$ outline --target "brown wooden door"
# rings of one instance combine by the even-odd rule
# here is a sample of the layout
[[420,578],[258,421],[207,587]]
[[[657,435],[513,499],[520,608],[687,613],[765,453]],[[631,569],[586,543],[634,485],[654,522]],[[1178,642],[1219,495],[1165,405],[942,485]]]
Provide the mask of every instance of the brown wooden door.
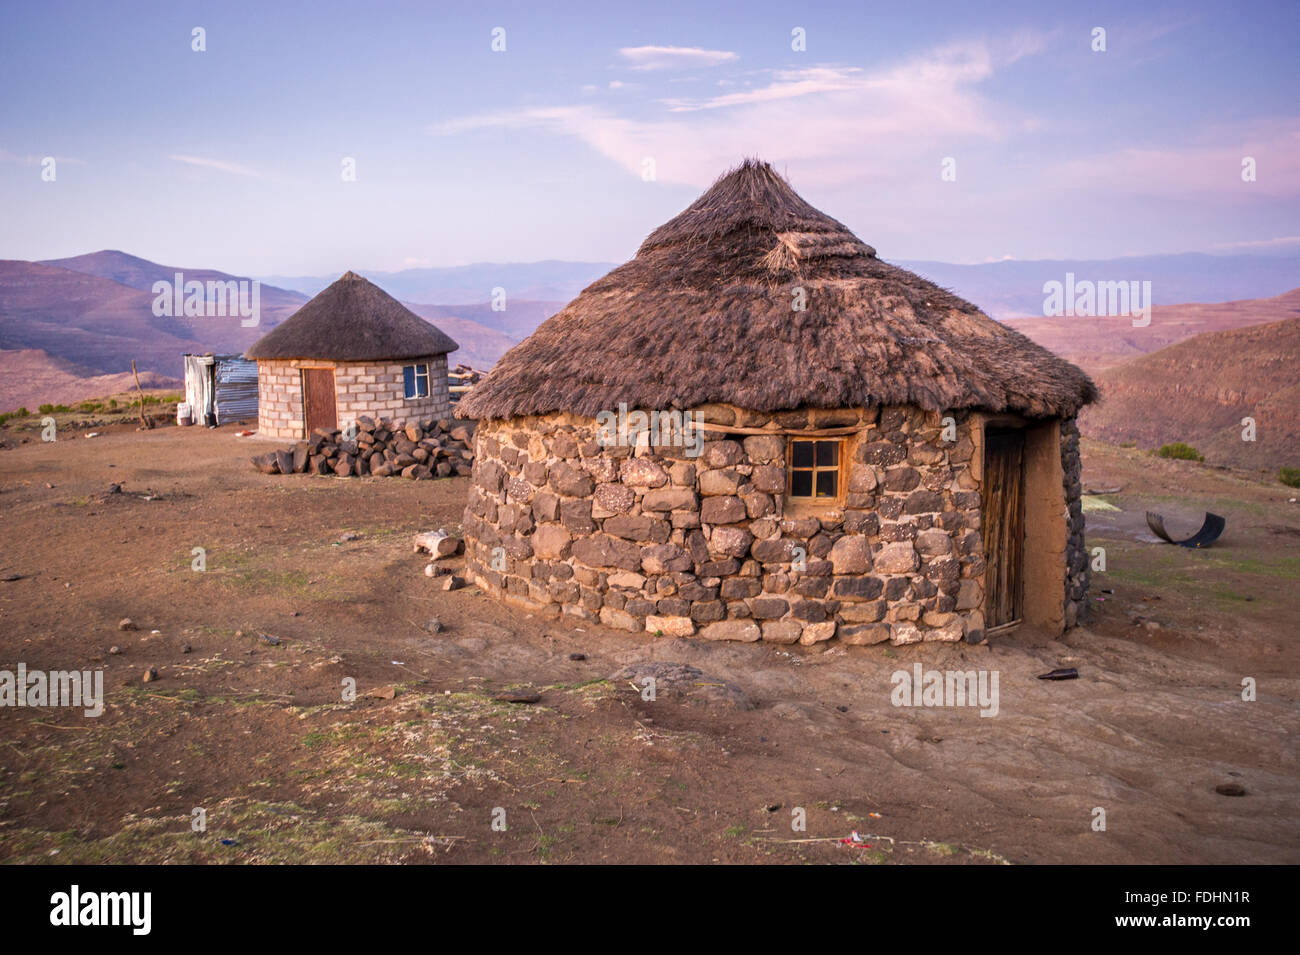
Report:
[[333,429],[337,428],[337,417],[334,374],[333,368],[303,368],[302,373],[302,383],[305,431],[309,435],[316,428]]
[[983,496],[983,527],[986,567],[986,627],[991,628],[1019,621],[1023,612],[1023,561],[1025,532],[1024,519],[1024,432],[1020,429],[991,429],[986,432]]

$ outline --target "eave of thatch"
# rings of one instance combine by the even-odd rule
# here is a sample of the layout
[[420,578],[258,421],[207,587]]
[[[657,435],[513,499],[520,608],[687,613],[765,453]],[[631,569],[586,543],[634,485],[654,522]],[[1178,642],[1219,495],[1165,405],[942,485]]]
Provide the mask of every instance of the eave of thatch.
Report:
[[449,336],[412,312],[377,286],[350,270],[301,307],[290,317],[254,344],[245,355],[251,359],[309,359],[339,361],[365,361],[414,358],[445,354],[460,347]]
[[[933,411],[969,408],[1039,417],[1068,416],[1096,398],[1096,387],[1084,372],[931,282],[884,261],[840,223],[810,206],[767,164],[749,160],[721,178],[689,208],[648,236],[635,258],[597,281],[507,354],[459,405],[462,416],[500,418],[563,411],[589,415],[619,407],[686,408],[723,401],[765,413],[793,408],[914,405]],[[806,309],[793,309],[796,288],[804,289]]]

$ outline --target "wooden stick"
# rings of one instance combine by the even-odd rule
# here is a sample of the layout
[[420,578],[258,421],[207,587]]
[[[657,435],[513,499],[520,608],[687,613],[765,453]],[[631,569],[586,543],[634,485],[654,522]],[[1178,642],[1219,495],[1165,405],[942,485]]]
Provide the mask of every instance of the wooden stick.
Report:
[[142,427],[146,430],[151,430],[154,426],[152,419],[144,414],[144,395],[141,387],[135,360],[132,358],[131,363],[132,370],[139,395],[139,414]]

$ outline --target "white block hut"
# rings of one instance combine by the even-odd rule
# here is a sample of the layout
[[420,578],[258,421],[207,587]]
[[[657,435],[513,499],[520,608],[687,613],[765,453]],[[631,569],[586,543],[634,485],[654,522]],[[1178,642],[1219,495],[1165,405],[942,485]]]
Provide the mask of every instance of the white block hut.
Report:
[[258,415],[260,435],[299,440],[318,428],[341,428],[362,415],[402,422],[450,416],[446,355],[458,347],[456,342],[366,279],[350,270],[257,342],[245,354],[258,362]]
[[766,163],[746,162],[646,239],[635,258],[596,282],[507,354],[461,403],[460,414],[479,419],[472,483],[464,519],[468,573],[482,589],[527,609],[637,631],[730,640],[814,643],[834,638],[853,644],[981,640],[991,631],[1026,623],[1061,632],[1085,610],[1089,568],[1083,540],[1076,413],[1097,394],[1086,374],[954,295],[881,259],[845,227],[806,203]]

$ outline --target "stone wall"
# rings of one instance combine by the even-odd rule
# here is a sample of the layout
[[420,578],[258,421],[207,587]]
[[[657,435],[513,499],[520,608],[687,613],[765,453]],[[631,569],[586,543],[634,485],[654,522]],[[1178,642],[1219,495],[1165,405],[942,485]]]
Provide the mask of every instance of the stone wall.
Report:
[[1085,522],[1081,500],[1082,490],[1080,449],[1079,444],[1080,436],[1075,417],[1061,420],[1061,455],[1065,501],[1068,509],[1067,576],[1065,583],[1065,626],[1070,627],[1086,621],[1089,614],[1088,593],[1090,582],[1090,556],[1087,550],[1084,537]]
[[[270,437],[296,439],[305,437],[300,370],[305,367],[334,369],[337,418],[340,425],[364,415],[403,422],[450,417],[446,354],[399,361],[354,363],[307,360],[259,360],[259,433]],[[430,396],[418,399],[405,399],[403,369],[404,365],[428,363],[430,374]]]
[[[852,644],[979,640],[983,638],[981,504],[971,417],[956,412],[954,441],[941,433],[941,416],[903,408],[791,412],[768,416],[726,406],[698,408],[701,418],[713,425],[697,458],[681,447],[651,447],[643,434],[636,446],[602,446],[594,420],[561,414],[480,423],[465,523],[467,574],[482,589],[530,611],[594,621],[626,630],[720,639],[812,644],[835,637]],[[847,428],[844,501],[834,508],[786,498],[786,441],[812,429]],[[779,430],[760,434],[726,433],[725,428]]]

